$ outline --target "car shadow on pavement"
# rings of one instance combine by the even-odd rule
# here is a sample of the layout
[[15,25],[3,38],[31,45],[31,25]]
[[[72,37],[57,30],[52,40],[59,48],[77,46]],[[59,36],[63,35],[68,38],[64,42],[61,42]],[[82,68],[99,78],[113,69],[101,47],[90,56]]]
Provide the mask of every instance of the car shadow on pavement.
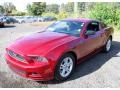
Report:
[[77,79],[84,76],[92,73],[98,70],[99,69],[108,61],[113,57],[118,57],[117,54],[118,53],[120,52],[120,42],[114,41],[113,41],[112,45],[113,44],[110,52],[108,53],[103,53],[101,52],[97,54],[90,58],[78,65],[77,66],[75,71],[74,74],[72,74],[70,78],[62,82],[59,82],[54,80],[45,82],[44,80],[44,82],[40,82],[38,83],[49,84],[56,84],[65,82]]
[[13,28],[17,26],[14,25],[5,25],[4,27],[0,27],[1,28]]

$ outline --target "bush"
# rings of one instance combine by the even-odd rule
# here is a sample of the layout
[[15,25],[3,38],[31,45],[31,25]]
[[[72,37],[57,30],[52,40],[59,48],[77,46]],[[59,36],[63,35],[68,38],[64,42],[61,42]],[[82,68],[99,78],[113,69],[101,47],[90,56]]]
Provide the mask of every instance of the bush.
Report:
[[68,16],[69,15],[65,12],[61,12],[57,14],[53,13],[43,13],[42,16],[52,16],[57,18],[57,20],[67,18]]
[[120,28],[120,9],[117,9],[116,12],[117,21],[115,21],[115,26],[116,24],[119,30]]
[[95,5],[94,6],[88,13],[89,18],[96,19],[103,21],[106,23],[111,25],[111,24],[118,27],[119,29],[120,27],[120,8],[115,8],[115,6],[105,3],[99,3]]
[[42,16],[52,16],[57,18],[57,14],[53,13],[43,13]]
[[26,12],[22,12],[14,10],[13,12],[12,10],[11,16],[22,16],[26,15]]
[[107,23],[111,23],[112,21],[112,16],[113,18],[112,14],[111,7],[107,5],[103,4],[96,4],[88,13],[89,17],[93,19],[96,19],[104,21]]
[[63,19],[68,17],[68,14],[65,12],[60,12],[57,16],[58,19]]

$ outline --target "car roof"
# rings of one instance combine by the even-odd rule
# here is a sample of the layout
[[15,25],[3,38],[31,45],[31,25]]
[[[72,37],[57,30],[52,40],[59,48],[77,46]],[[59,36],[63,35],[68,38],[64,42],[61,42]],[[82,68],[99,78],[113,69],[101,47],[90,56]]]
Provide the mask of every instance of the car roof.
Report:
[[73,21],[77,21],[84,22],[87,23],[85,22],[95,21],[99,22],[99,20],[90,19],[82,18],[75,18],[73,19],[65,19],[63,20]]

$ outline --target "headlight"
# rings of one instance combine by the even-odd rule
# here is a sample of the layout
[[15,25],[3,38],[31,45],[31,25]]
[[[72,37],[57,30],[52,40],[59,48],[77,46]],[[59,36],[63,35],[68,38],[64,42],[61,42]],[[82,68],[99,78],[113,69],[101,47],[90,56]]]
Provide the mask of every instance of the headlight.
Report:
[[39,62],[48,62],[48,61],[45,57],[39,56],[29,56],[31,60]]

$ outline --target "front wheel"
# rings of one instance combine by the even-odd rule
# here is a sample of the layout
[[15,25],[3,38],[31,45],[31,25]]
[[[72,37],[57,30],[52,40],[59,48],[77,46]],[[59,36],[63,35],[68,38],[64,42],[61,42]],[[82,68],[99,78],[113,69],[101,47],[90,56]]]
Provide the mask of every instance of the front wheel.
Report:
[[68,53],[64,55],[63,55],[59,61],[56,67],[55,74],[55,78],[56,80],[61,81],[65,80],[70,77],[70,76],[73,72],[75,68],[75,58],[72,54]]
[[109,38],[106,43],[103,49],[104,52],[109,52],[111,48],[112,44],[112,40],[113,39]]

